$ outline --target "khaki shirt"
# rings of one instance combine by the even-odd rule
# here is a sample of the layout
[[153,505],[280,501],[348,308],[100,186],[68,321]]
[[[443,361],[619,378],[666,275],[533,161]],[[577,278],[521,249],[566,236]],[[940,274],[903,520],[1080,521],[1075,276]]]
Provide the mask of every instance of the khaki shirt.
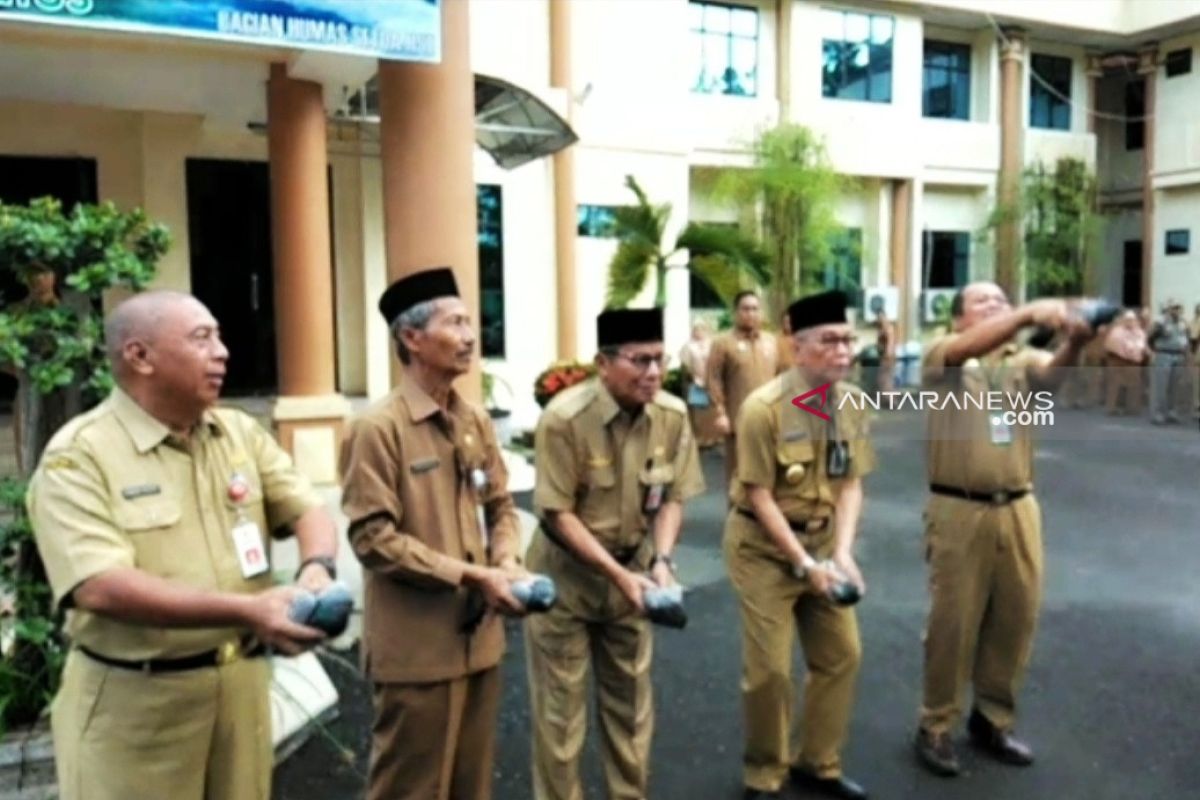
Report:
[[[98,407],[73,419],[52,438],[32,479],[27,502],[37,542],[56,601],[70,609],[69,594],[85,580],[112,569],[135,568],[177,584],[201,590],[246,593],[264,590],[272,586],[271,572],[249,579],[243,578],[231,532],[241,513],[257,524],[264,537],[288,525],[323,502],[268,433],[249,416],[232,408],[208,411],[186,442],[171,435],[169,429],[118,388]],[[77,643],[108,657],[130,660],[179,657],[210,650],[240,636],[242,631],[214,628],[184,629],[135,624],[81,610],[68,610],[67,633]],[[234,476],[243,476],[250,493],[238,508],[227,492]]]
[[[850,400],[864,396],[859,388],[847,382],[838,382],[829,392],[822,410],[833,418],[826,421],[793,405],[791,399],[816,387],[809,386],[797,368],[793,368],[771,380],[748,396],[739,419],[737,433],[738,461],[730,496],[734,506],[751,511],[746,485],[768,487],[785,518],[794,523],[832,517],[841,487],[847,479],[864,477],[876,467],[876,455],[869,437],[869,413],[864,402]],[[830,440],[848,442],[850,460],[845,478],[830,478],[827,471]]]
[[[519,522],[507,485],[507,475],[488,413],[451,392],[445,411],[414,382],[404,379],[398,389],[351,421],[342,449],[343,509],[349,519],[351,544],[365,571],[364,668],[376,682],[412,683],[451,680],[497,665],[504,652],[504,632],[501,620],[490,611],[471,633],[461,627],[471,615],[468,589],[461,584],[466,564],[494,564],[519,553]],[[490,559],[477,518],[478,501],[483,503],[491,539]],[[471,474],[482,469],[488,481],[480,497],[473,488]]]
[[546,408],[539,422],[535,441],[537,477],[533,500],[540,516],[547,511],[574,512],[605,548],[613,552],[638,546],[647,534],[650,518],[643,511],[644,492],[649,484],[663,484],[666,488],[662,502],[683,501],[705,490],[697,450],[688,422],[686,405],[679,399],[661,390],[636,418],[623,411],[598,379],[593,379],[560,393]]
[[[949,392],[960,398],[958,405],[947,405],[939,399],[939,409],[929,411],[928,476],[931,483],[982,493],[1009,490],[1031,489],[1033,480],[1033,445],[1031,425],[1011,425],[1012,440],[1011,444],[992,444],[991,421],[996,412],[965,401],[965,396],[984,397],[988,391],[1025,395],[1032,392],[1028,375],[1029,368],[1047,363],[1053,356],[1048,352],[1009,343],[998,348],[981,359],[970,359],[960,368],[948,368],[945,364],[945,351],[957,335],[952,333],[935,340],[926,353],[923,363],[923,381],[925,388],[937,391],[940,399]],[[1031,399],[1029,409],[1037,408]],[[1020,410],[1012,408],[1006,403],[1005,410]]]
[[731,422],[735,423],[742,404],[750,393],[767,382],[776,374],[778,363],[776,340],[774,335],[760,331],[750,336],[736,329],[717,337],[712,346],[708,366],[708,387],[717,408],[723,407]]

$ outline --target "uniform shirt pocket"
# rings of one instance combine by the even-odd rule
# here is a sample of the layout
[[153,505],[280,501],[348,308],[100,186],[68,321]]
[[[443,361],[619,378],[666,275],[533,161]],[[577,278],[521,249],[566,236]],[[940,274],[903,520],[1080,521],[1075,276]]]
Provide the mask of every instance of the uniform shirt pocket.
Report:
[[595,533],[619,531],[620,523],[620,498],[616,489],[617,482],[615,469],[610,460],[606,463],[590,463],[584,471],[584,485],[580,487],[581,496],[578,502],[578,515],[587,527]]
[[166,497],[147,497],[135,501],[123,502],[114,509],[114,518],[117,524],[128,537],[134,549],[135,567],[163,578],[178,577],[178,569],[188,561],[186,549],[181,549],[175,535],[182,518],[181,506],[176,500]]

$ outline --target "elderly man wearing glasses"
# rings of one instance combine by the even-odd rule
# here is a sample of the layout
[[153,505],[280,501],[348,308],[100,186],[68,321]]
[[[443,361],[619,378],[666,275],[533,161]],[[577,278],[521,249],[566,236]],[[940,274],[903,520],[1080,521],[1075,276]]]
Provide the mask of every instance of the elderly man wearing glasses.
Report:
[[527,555],[530,570],[552,576],[558,588],[558,603],[547,613],[528,617],[526,637],[534,723],[533,750],[534,797],[538,800],[574,800],[583,796],[578,767],[586,731],[588,671],[594,672],[608,797],[646,798],[653,715],[650,678],[651,636],[646,615],[646,590],[675,585],[672,551],[680,531],[683,501],[704,490],[697,451],[683,402],[661,390],[664,362],[662,310],[609,310],[598,316],[598,377],[560,393],[546,408],[538,424],[535,442],[537,477],[533,500],[542,523]]
[[[842,775],[840,756],[847,734],[860,658],[859,634],[854,610],[834,599],[850,585],[858,596],[866,589],[853,554],[863,496],[862,478],[873,469],[876,458],[868,437],[865,403],[843,401],[860,390],[844,381],[851,367],[855,339],[845,316],[846,296],[839,292],[827,292],[799,300],[788,308],[794,342],[794,366],[750,394],[742,407],[737,430],[738,460],[731,491],[732,507],[725,526],[724,553],[733,586],[739,597],[743,639],[742,697],[745,719],[744,798],[778,797],[783,783],[788,779],[814,794],[854,800],[868,796],[861,786]],[[793,726],[792,656],[798,633],[808,671],[801,714]]]

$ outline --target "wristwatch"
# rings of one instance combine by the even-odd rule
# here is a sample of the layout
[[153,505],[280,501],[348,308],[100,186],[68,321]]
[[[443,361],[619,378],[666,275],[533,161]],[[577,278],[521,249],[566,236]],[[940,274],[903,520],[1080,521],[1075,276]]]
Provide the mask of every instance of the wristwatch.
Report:
[[805,580],[809,570],[817,566],[818,562],[806,553],[798,564],[793,564],[793,572],[796,577],[801,580]]
[[336,580],[337,576],[337,571],[336,562],[333,557],[325,555],[319,555],[304,559],[299,566],[294,579],[298,579],[301,573],[311,564],[319,564],[326,570],[331,580]]
[[666,554],[656,552],[651,559],[649,566],[651,570],[660,562],[666,565],[669,570],[673,575],[676,571],[676,568],[675,564],[670,556]]

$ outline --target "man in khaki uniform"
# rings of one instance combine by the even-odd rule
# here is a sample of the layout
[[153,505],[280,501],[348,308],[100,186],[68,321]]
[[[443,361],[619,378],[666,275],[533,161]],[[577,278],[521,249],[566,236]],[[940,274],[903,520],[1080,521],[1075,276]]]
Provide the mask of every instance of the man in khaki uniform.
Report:
[[72,420],[53,437],[32,480],[27,505],[56,602],[67,609],[67,632],[73,644],[51,712],[60,794],[63,800],[127,800],[135,797],[180,800],[268,800],[273,760],[267,660],[260,657],[264,645],[292,654],[322,638],[318,631],[289,622],[287,614],[296,587],[272,587],[266,534],[292,531],[297,536],[303,561],[299,582],[315,592],[329,583],[336,549],[335,525],[318,498],[270,436],[245,413],[215,408],[228,355],[210,312],[193,297],[169,292],[152,292],[132,297],[113,311],[106,324],[106,341],[117,387],[100,406]]
[[[745,717],[744,798],[777,797],[786,779],[824,796],[858,800],[867,796],[861,786],[842,775],[840,752],[846,740],[861,652],[855,611],[833,603],[828,594],[835,576],[826,559],[862,590],[866,589],[852,553],[863,499],[862,478],[874,468],[875,456],[869,437],[861,389],[843,381],[851,368],[855,338],[845,316],[846,296],[839,292],[828,292],[795,301],[789,309],[798,365],[753,392],[743,406],[738,425],[739,460],[732,490],[733,505],[725,525],[724,552],[732,583],[740,602],[743,650],[742,698]],[[793,725],[794,690],[791,674],[794,638],[798,632],[808,670],[801,718]],[[791,399],[806,395],[809,411],[795,406]]]
[[717,416],[714,425],[717,431],[725,436],[725,462],[726,488],[736,469],[737,454],[736,431],[737,416],[744,400],[751,392],[771,379],[777,372],[779,366],[776,337],[762,333],[761,303],[757,294],[751,291],[743,291],[736,296],[734,304],[734,329],[716,338],[710,352],[708,368],[709,390]]
[[[925,515],[931,605],[925,631],[924,695],[916,744],[918,758],[935,773],[951,777],[961,770],[950,735],[961,715],[961,699],[969,679],[974,687],[974,706],[967,726],[975,746],[1007,764],[1032,764],[1032,750],[1012,735],[1017,691],[1031,652],[1041,594],[1042,566],[1041,513],[1033,492],[1033,441],[1031,427],[988,408],[992,393],[1010,398],[1055,389],[1094,333],[1086,323],[1068,315],[1068,305],[1062,300],[1038,300],[1013,309],[997,284],[982,282],[965,286],[952,302],[952,331],[930,345],[923,362],[923,382],[947,402],[929,412],[928,470],[931,492]],[[1054,353],[1014,344],[1017,332],[1034,325],[1062,331],[1062,343]],[[1015,410],[1010,400],[1003,399],[1005,412]],[[1027,407],[1037,409],[1036,394]]]
[[502,620],[494,612],[518,614],[524,610],[509,590],[511,579],[525,576],[519,565],[519,527],[494,431],[486,411],[458,396],[451,382],[469,370],[477,339],[450,268],[417,272],[396,282],[384,294],[378,305],[392,332],[405,371],[397,389],[352,421],[342,449],[343,503],[353,549],[366,570],[363,668],[373,683],[375,712],[368,793],[370,800],[485,800],[490,799],[495,725],[501,690],[499,666],[505,644]]
[[672,551],[680,531],[683,501],[703,491],[696,444],[689,431],[685,404],[660,389],[664,364],[661,309],[606,311],[598,317],[599,377],[562,392],[544,410],[535,437],[537,480],[533,500],[543,523],[528,553],[530,569],[553,577],[558,587],[558,604],[547,614],[531,616],[525,626],[534,725],[533,748],[534,797],[538,800],[583,800],[577,765],[586,733],[587,672],[594,669],[608,797],[612,800],[645,800],[653,719],[650,676],[651,633],[644,615],[643,592],[648,588],[674,586]]

